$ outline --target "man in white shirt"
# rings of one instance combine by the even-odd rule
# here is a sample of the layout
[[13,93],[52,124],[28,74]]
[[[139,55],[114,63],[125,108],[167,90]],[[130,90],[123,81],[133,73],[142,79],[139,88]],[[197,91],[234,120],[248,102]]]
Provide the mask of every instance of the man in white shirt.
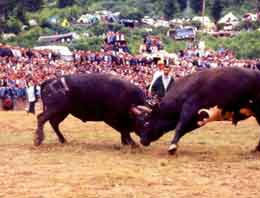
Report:
[[36,95],[37,89],[35,85],[32,80],[30,80],[26,89],[27,98],[29,103],[29,106],[27,112],[30,113],[35,114],[35,104],[37,101],[37,93]]
[[158,71],[157,69],[153,75],[153,76],[152,80],[148,89],[148,94],[151,95],[152,91],[152,87],[155,81],[163,74],[163,70],[165,65],[164,65],[163,61],[159,61],[157,65],[158,67]]
[[165,66],[162,75],[156,79],[151,88],[152,95],[157,95],[157,96],[159,99],[163,97],[173,84],[174,83],[174,79],[170,73],[171,72],[171,68],[169,66]]

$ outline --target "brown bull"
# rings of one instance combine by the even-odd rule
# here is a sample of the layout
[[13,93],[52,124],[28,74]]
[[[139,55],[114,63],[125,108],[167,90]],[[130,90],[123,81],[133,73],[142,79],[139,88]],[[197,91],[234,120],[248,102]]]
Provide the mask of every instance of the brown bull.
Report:
[[[223,120],[232,121],[233,121],[234,124],[234,112],[223,112],[223,109],[219,108],[218,106],[214,106],[214,107],[207,109],[202,109],[198,111],[198,113],[201,118],[198,122],[197,121],[198,126],[202,126],[208,123],[208,122],[217,121],[225,121]],[[240,114],[247,118],[254,115],[251,109],[249,108],[241,108],[239,111]]]

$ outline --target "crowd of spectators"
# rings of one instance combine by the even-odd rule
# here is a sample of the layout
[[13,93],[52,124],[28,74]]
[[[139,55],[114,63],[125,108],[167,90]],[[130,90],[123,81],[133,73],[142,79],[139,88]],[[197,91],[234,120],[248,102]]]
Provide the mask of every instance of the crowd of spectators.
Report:
[[103,46],[102,49],[105,51],[125,52],[129,53],[129,49],[127,45],[127,43],[125,39],[125,35],[123,33],[119,32],[116,32],[110,31],[106,33]]
[[154,53],[158,52],[158,51],[163,49],[163,45],[159,37],[157,36],[151,36],[149,35],[144,37],[143,44],[142,43],[140,52],[143,53],[141,52],[145,53],[144,52],[150,53]]
[[[137,85],[146,91],[152,79],[153,74],[157,68],[157,63],[158,59],[149,57],[142,54],[137,55],[133,55],[127,52],[123,52],[119,53],[113,50],[102,50],[97,52],[91,51],[74,51],[74,62],[66,62],[60,59],[56,58],[52,52],[47,50],[37,50],[11,46],[0,44],[0,48],[3,47],[13,49],[20,52],[20,56],[10,56],[0,57],[0,98],[4,98],[8,97],[15,98],[25,98],[26,96],[25,89],[31,79],[36,84],[41,84],[44,80],[68,74],[79,73],[105,72],[114,74],[128,80]],[[172,74],[175,80],[189,74],[206,68],[227,67],[242,67],[254,69],[260,69],[260,60],[256,60],[236,59],[235,55],[231,50],[219,49],[217,52],[210,49],[201,50],[198,48],[189,47],[187,49],[180,51],[175,59],[165,57],[166,63],[169,64],[172,69]],[[106,40],[107,44],[112,44],[111,42],[110,33]]]

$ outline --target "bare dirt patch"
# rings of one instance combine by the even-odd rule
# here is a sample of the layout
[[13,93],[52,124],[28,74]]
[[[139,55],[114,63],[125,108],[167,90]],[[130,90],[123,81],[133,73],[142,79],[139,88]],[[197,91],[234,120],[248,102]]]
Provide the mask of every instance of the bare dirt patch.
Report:
[[[243,198],[247,197],[258,198],[260,193],[260,153],[251,153],[257,143],[260,135],[260,129],[253,118],[242,122],[237,127],[225,122],[218,122],[210,124],[184,137],[181,142],[177,155],[171,157],[167,153],[167,147],[173,133],[167,135],[147,148],[142,147],[135,149],[120,146],[119,134],[105,124],[91,122],[85,124],[76,119],[70,117],[63,122],[61,128],[68,141],[65,145],[60,145],[50,126],[45,126],[46,139],[41,147],[34,147],[32,143],[36,121],[35,117],[22,112],[0,112],[0,157],[0,184],[1,188],[0,197],[7,198],[62,198],[112,198],[116,197],[125,198],[154,198],[158,197],[169,198],[206,197],[217,198],[221,197],[230,198]],[[139,138],[135,137],[135,141],[139,142]]]

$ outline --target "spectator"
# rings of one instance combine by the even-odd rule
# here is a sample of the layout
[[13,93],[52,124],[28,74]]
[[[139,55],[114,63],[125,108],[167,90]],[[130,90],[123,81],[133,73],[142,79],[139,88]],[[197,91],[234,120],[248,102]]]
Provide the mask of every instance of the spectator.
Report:
[[163,74],[158,78],[157,78],[152,86],[151,90],[153,95],[156,95],[159,99],[163,97],[173,84],[174,82],[174,78],[170,75],[171,69],[168,65],[166,66],[165,66],[163,70]]
[[34,80],[30,80],[26,89],[27,97],[29,105],[27,112],[30,113],[35,114],[35,105],[37,101],[37,90],[36,86],[33,81]]
[[163,72],[165,66],[163,61],[159,61],[157,65],[158,67],[158,71],[157,69],[153,75],[153,77],[150,85],[148,89],[148,94],[151,95],[153,94],[151,94],[152,92],[152,87],[157,79],[161,76],[162,76]]

